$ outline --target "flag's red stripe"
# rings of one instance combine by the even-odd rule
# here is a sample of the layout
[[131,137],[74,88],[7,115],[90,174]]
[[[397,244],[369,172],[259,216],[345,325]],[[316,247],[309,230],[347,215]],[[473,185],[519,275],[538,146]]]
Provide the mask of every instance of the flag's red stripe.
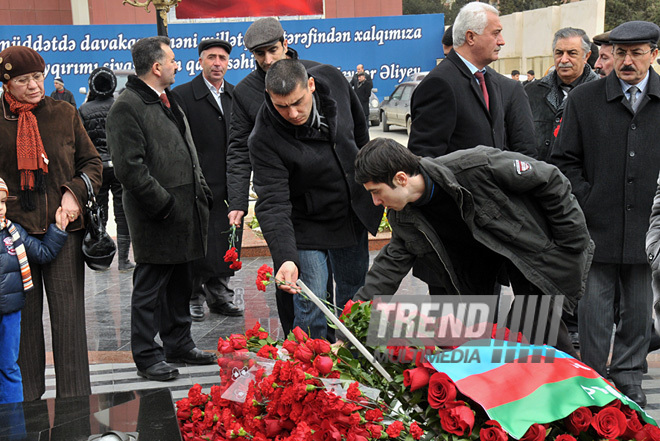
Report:
[[[524,398],[545,384],[561,381],[574,377],[599,378],[599,374],[589,368],[581,369],[587,366],[573,358],[555,358],[551,363],[545,363],[543,358],[540,362],[531,363],[531,355],[526,363],[506,363],[501,366],[486,372],[469,376],[456,382],[456,385],[461,392],[470,397],[479,397],[479,402],[484,408],[488,409],[515,401]],[[485,395],[484,391],[493,391]]]

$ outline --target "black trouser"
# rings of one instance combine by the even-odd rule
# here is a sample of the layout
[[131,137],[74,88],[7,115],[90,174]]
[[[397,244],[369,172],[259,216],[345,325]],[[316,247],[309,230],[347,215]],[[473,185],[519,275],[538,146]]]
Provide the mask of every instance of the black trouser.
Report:
[[[168,356],[173,357],[186,353],[195,347],[190,330],[192,322],[189,311],[189,304],[192,288],[192,262],[177,264],[157,264],[137,263],[133,276],[133,289],[131,305],[131,345],[133,358],[138,369],[143,370],[163,360]],[[163,349],[153,340],[158,332],[163,343]]]
[[103,172],[103,178],[102,185],[97,196],[97,203],[101,206],[103,217],[103,223],[104,227],[107,225],[108,215],[109,193],[112,192],[113,198],[113,209],[115,220],[117,227],[117,235],[128,236],[130,235],[123,207],[122,198],[122,185],[115,175],[113,167],[104,167]]

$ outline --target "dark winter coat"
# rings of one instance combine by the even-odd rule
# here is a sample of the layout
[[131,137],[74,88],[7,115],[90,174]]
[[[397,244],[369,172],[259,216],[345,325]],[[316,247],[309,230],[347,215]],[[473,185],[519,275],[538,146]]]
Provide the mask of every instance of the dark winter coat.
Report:
[[[252,169],[248,149],[248,138],[254,127],[257,115],[264,101],[265,81],[265,72],[257,64],[257,68],[236,85],[234,91],[227,161],[228,211],[241,210],[247,213],[248,209],[249,186]],[[313,61],[299,60],[307,68],[320,64]]]
[[319,65],[308,69],[309,75],[314,78],[316,86],[315,94],[328,124],[330,141],[322,137],[319,131],[306,126],[294,126],[281,117],[267,95],[249,140],[250,159],[254,167],[254,185],[258,196],[256,213],[276,266],[286,261],[298,262],[298,249],[330,249],[357,245],[358,221],[375,236],[382,214],[382,208],[374,206],[368,192],[354,180],[354,162],[359,148],[369,141],[368,128],[356,95],[341,73],[333,66]]
[[645,247],[645,237],[648,227],[660,164],[660,151],[658,144],[660,132],[660,77],[651,68],[649,81],[636,113],[632,111],[615,72],[605,78],[582,85],[571,92],[567,98],[562,125],[551,156],[551,161],[557,165],[572,183],[574,193],[584,212],[591,235],[596,245],[595,263],[639,264],[647,262]]
[[[8,228],[0,230],[0,269],[0,315],[9,314],[21,310],[25,303],[25,295],[19,261],[13,244],[13,240]],[[12,222],[17,229],[23,242],[30,263],[46,264],[55,258],[67,240],[68,234],[64,231],[59,230],[54,224],[50,225],[42,240],[38,239],[27,234],[21,226]]]
[[[3,97],[4,114],[7,118],[0,116],[0,176],[5,180],[12,195],[18,195],[18,199],[7,201],[7,218],[19,224],[30,234],[44,234],[51,223],[55,223],[55,214],[65,190],[70,190],[77,199],[80,206],[85,207],[87,200],[87,192],[85,184],[79,176],[83,171],[91,180],[95,193],[100,189],[102,178],[102,169],[101,160],[86,132],[76,109],[65,103],[45,97],[34,110],[45,151],[49,161],[49,169],[46,178],[46,194],[33,193],[36,207],[34,211],[22,211],[20,200],[20,174],[18,170],[16,145],[18,122],[18,117],[10,112],[9,107]],[[68,232],[83,229],[83,215],[67,226]]]
[[[555,141],[555,130],[560,124],[565,106],[566,100],[562,101],[557,107],[557,97],[563,97],[563,92],[558,85],[556,71],[553,71],[540,80],[532,82],[525,88],[532,111],[536,137],[537,154],[537,158],[543,160],[548,161]],[[600,78],[591,68],[588,64],[585,64],[584,71],[579,84],[590,82]],[[591,108],[591,113],[595,110]]]
[[[196,264],[196,274],[214,276],[229,276],[235,274],[229,267],[229,263],[224,262],[223,258],[228,248],[229,231],[230,227],[227,214],[226,156],[232,106],[234,85],[224,81],[224,91],[221,95],[222,112],[218,106],[215,98],[205,83],[203,75],[201,73],[191,81],[175,88],[172,91],[188,120],[199,160],[205,179],[213,194],[214,204],[210,212],[206,257]],[[240,242],[236,245],[240,253]]]
[[92,101],[89,101],[81,105],[79,112],[83,122],[83,125],[100,156],[103,163],[104,167],[110,167],[111,155],[107,145],[106,132],[106,121],[107,115],[114,101],[113,95],[104,99],[98,98]]
[[[526,278],[546,295],[565,295],[564,310],[572,311],[583,293],[593,250],[582,211],[572,195],[569,182],[556,167],[516,153],[480,146],[473,149],[463,150],[435,159],[422,158],[420,165],[434,181],[456,201],[466,224],[477,241],[512,262]],[[416,207],[409,204],[400,211],[388,210],[388,217],[392,230],[392,240],[380,251],[367,275],[365,286],[356,294],[355,299],[367,300],[379,295],[393,295],[416,260],[423,260],[436,271],[448,293],[459,293],[452,263],[442,243],[432,226]],[[516,161],[522,161],[530,165],[530,169],[516,167]]]
[[123,204],[129,226],[136,263],[175,264],[199,259],[205,255],[208,226],[209,205],[212,201],[212,194],[203,176],[187,121],[172,95],[167,91],[172,108],[167,110],[154,91],[136,76],[130,76],[125,90],[116,100],[108,115],[107,124],[108,141],[116,174],[123,187]]
[[[501,149],[507,149],[507,143],[520,148],[519,152],[531,156],[535,156],[534,145],[526,145],[525,141],[515,141],[516,135],[520,135],[523,140],[530,137],[524,133],[511,132],[507,140],[505,113],[500,82],[505,78],[487,66],[486,83],[489,96],[489,111],[486,105],[479,84],[456,52],[452,49],[444,61],[434,68],[415,89],[411,98],[412,128],[408,144],[410,150],[419,156],[436,157],[458,150],[471,148],[480,145],[486,145]],[[534,130],[530,125],[525,132],[532,134]],[[512,121],[519,117],[512,116]],[[515,109],[524,112],[526,109]]]

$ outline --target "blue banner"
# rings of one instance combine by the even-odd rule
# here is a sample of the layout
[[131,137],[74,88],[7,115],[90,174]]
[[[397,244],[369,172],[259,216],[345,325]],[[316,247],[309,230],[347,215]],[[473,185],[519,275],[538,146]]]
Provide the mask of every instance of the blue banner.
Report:
[[[357,64],[363,64],[372,77],[380,99],[391,94],[395,86],[412,73],[431,70],[443,55],[441,42],[444,26],[444,14],[429,14],[382,17],[300,20],[287,20],[282,22],[290,46],[296,50],[302,59],[308,59],[336,66],[350,79]],[[79,105],[85,98],[78,93],[79,87],[86,87],[89,74],[98,66],[105,66],[115,70],[133,69],[130,49],[135,40],[156,34],[155,25],[23,26],[0,26],[0,51],[11,45],[23,45],[31,47],[40,53],[46,61],[46,93],[50,94],[54,89],[52,79],[60,76],[64,81],[65,87],[73,92]],[[234,47],[226,76],[227,81],[236,84],[256,67],[251,53],[244,46],[243,37],[251,22],[170,24],[168,29],[172,47],[181,70],[177,73],[175,86],[188,82],[201,71],[198,61],[197,45],[205,38],[219,38],[229,41]]]

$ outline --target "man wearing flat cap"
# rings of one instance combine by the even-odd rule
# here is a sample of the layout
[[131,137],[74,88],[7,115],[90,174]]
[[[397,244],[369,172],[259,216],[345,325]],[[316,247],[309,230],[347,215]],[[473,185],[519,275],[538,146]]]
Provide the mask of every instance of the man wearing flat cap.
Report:
[[601,78],[605,77],[614,70],[614,61],[613,46],[609,39],[610,31],[593,36],[593,41],[600,49],[598,58],[594,65],[595,72],[598,73]]
[[[230,225],[240,226],[244,215],[248,212],[248,202],[250,179],[252,169],[248,149],[248,138],[254,127],[258,112],[265,100],[265,74],[275,62],[287,58],[288,44],[284,36],[284,31],[279,21],[271,16],[256,21],[250,25],[244,36],[245,47],[253,53],[257,68],[237,84],[234,90],[232,115],[227,156],[227,184]],[[291,328],[294,316],[285,311],[293,311],[293,303],[292,296],[277,291],[278,310],[285,335]],[[306,68],[320,64],[312,61],[300,60]],[[290,53],[295,56],[295,51]]]
[[[660,131],[660,77],[650,68],[658,53],[657,43],[660,38],[660,28],[651,22],[633,21],[622,24],[611,31],[609,38],[613,46],[614,72],[603,79],[582,85],[568,95],[562,124],[550,158],[571,181],[573,191],[585,214],[588,227],[596,248],[584,295],[579,304],[579,334],[582,360],[602,375],[608,375],[606,370],[616,307],[619,311],[609,375],[619,390],[643,407],[647,401],[641,386],[643,370],[650,338],[652,301],[651,272],[647,259],[654,260],[655,253],[648,255],[645,242],[660,163],[660,151],[657,147]],[[615,296],[618,284],[620,295]]]
[[76,107],[76,102],[73,93],[64,87],[64,83],[62,79],[58,77],[54,79],[54,86],[56,90],[51,93],[51,98],[58,100],[65,101]]
[[[243,312],[233,304],[234,291],[228,285],[230,277],[234,275],[234,270],[222,259],[229,248],[229,226],[227,206],[223,201],[227,200],[226,159],[234,86],[224,80],[232,47],[227,41],[216,39],[202,40],[198,47],[199,61],[202,72],[191,81],[175,88],[173,93],[187,117],[196,149],[205,178],[213,193],[213,198],[216,202],[210,212],[206,257],[195,262],[193,273],[193,292],[190,302],[190,310],[191,318],[196,321],[203,321],[205,317],[203,305],[205,300],[211,312],[229,316],[240,316]],[[240,254],[240,233],[235,246]]]

